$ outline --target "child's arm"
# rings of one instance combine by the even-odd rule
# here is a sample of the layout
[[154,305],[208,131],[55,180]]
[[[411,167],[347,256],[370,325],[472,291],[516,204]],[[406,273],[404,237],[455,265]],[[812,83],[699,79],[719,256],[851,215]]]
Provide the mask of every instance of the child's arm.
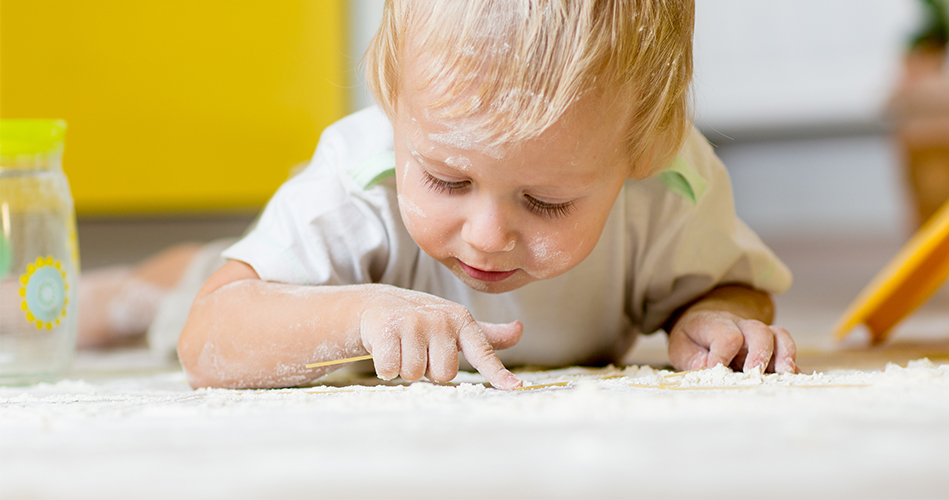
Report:
[[288,285],[262,281],[253,269],[243,262],[231,260],[209,278],[196,297],[178,343],[179,357],[193,387],[261,388],[295,386],[322,376],[337,367],[305,368],[305,364],[373,354],[377,375],[388,380],[400,375],[407,380],[417,380],[424,375],[436,381],[450,381],[458,369],[458,351],[496,387],[510,389],[520,386],[520,381],[504,367],[494,351],[517,344],[522,330],[520,322],[503,325],[476,322],[465,307],[434,296],[385,285],[374,284],[330,287]]
[[670,331],[668,349],[670,360],[677,370],[690,370],[714,367],[719,364],[746,371],[758,366],[768,371],[782,373],[796,373],[796,345],[785,328],[770,325],[773,318],[773,304],[769,295],[760,291],[737,285],[728,285],[716,288],[689,306],[675,319]]

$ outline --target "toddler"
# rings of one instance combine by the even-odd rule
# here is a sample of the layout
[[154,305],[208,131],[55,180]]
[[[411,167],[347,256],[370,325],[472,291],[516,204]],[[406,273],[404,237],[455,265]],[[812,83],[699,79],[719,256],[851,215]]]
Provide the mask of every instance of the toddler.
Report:
[[795,345],[787,331],[774,325],[771,295],[790,287],[790,273],[735,215],[727,173],[703,137],[691,127],[689,109],[693,7],[691,0],[446,0],[432,1],[390,0],[366,58],[368,83],[379,105],[345,118],[324,131],[311,164],[279,189],[250,233],[222,253],[227,260],[200,288],[178,341],[178,355],[193,387],[291,387],[317,379],[335,367],[305,368],[307,364],[371,354],[378,377],[449,382],[461,367],[477,369],[495,388],[514,389],[521,383],[505,366],[559,366],[620,361],[639,333],[669,332],[669,358],[676,370],[701,369],[721,364],[743,370],[795,372]]

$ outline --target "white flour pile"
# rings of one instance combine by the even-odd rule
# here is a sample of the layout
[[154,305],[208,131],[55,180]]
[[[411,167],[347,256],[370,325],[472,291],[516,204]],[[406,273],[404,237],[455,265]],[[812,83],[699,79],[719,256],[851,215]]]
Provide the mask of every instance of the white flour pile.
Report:
[[765,498],[833,497],[842,498],[947,497],[949,485],[949,365],[921,360],[879,371],[844,370],[804,375],[735,374],[723,368],[678,374],[646,367],[565,370],[519,374],[533,385],[522,391],[504,392],[485,387],[477,374],[461,374],[454,385],[344,385],[358,378],[308,388],[260,391],[190,390],[179,371],[110,373],[107,365],[87,378],[25,388],[0,388],[0,495],[4,498],[235,498],[506,498],[662,497]]

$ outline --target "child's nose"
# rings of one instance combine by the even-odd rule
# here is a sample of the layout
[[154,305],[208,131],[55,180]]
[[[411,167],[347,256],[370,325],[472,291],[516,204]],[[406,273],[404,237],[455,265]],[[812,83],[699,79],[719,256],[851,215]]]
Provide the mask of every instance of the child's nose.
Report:
[[513,250],[516,244],[516,235],[505,215],[503,208],[491,203],[474,208],[467,218],[462,230],[462,237],[464,241],[479,251],[488,252],[503,252]]

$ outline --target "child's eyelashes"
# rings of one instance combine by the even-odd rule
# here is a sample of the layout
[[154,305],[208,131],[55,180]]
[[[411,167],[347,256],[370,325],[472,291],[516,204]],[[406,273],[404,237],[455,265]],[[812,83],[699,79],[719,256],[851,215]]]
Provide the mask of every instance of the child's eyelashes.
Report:
[[536,214],[554,218],[558,218],[565,217],[570,214],[575,205],[574,202],[557,203],[557,204],[545,202],[532,197],[524,195],[528,202],[528,206],[531,211]]
[[[528,195],[523,195],[527,202],[527,206],[530,211],[535,214],[553,218],[560,218],[569,215],[572,211],[575,205],[573,201],[562,203],[548,203]],[[456,194],[465,190],[470,186],[470,181],[448,181],[441,179],[422,169],[423,177],[423,181],[428,188],[437,193]]]
[[444,192],[448,194],[453,194],[465,189],[468,185],[468,181],[446,181],[436,177],[423,169],[422,171],[424,183],[431,189],[436,192],[440,193]]

